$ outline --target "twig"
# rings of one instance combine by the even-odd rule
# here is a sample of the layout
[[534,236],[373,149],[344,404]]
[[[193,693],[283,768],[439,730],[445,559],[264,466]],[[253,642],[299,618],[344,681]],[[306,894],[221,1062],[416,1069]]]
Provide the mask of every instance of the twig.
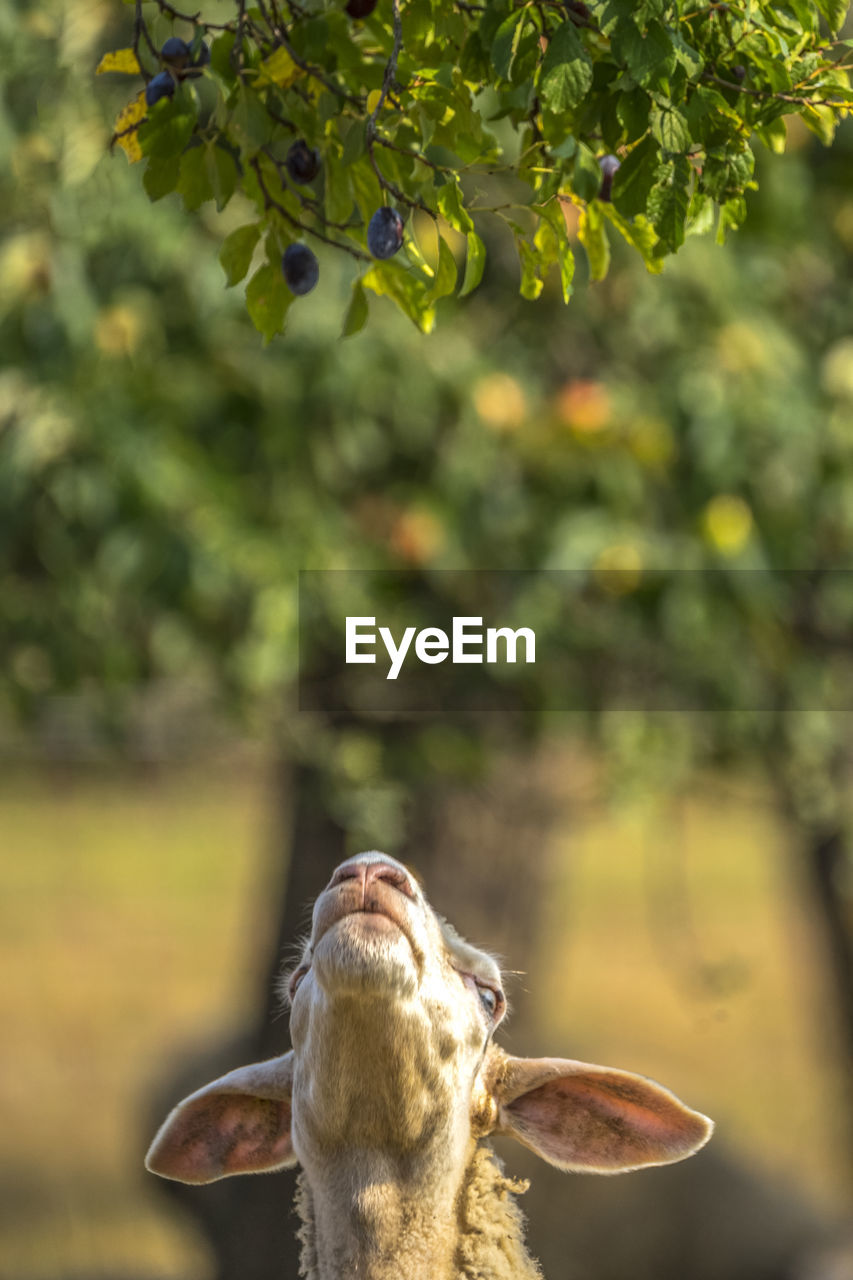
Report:
[[230,56],[230,60],[235,72],[239,75],[244,66],[243,43],[243,30],[246,19],[246,0],[237,0],[238,10],[234,42]]
[[391,0],[392,8],[392,18],[394,38],[391,54],[384,70],[383,79],[379,98],[367,121],[367,133],[369,142],[375,135],[377,116],[383,105],[396,80],[397,65],[402,46],[402,24],[399,4],[399,0]]
[[701,78],[725,88],[746,95],[752,96],[764,101],[778,100],[806,107],[829,106],[827,107],[849,108],[852,104],[840,100],[824,99],[814,99],[803,96],[790,94],[779,91],[771,92],[751,88],[724,79],[710,72],[704,72]]
[[406,195],[403,191],[385,177],[378,166],[374,153],[374,146],[377,140],[376,125],[378,115],[396,81],[397,65],[402,46],[402,25],[399,0],[391,0],[393,29],[394,35],[391,54],[385,67],[379,98],[366,123],[365,138],[368,158],[381,187],[398,201],[412,208],[419,208],[434,218],[435,214],[428,207]]
[[368,262],[374,261],[370,256],[351,246],[331,238],[314,228],[304,225],[295,217],[278,201],[271,194],[265,182],[258,159],[256,157],[251,160],[250,164],[256,175],[265,204],[266,210],[273,209],[298,231],[308,234],[325,243],[337,249],[343,250],[359,261]]
[[234,28],[232,23],[221,24],[208,21],[206,20],[200,24],[201,10],[192,15],[181,12],[165,0],[155,0],[161,11],[176,20],[195,25],[201,25],[210,30],[230,31]]
[[376,144],[408,157],[412,158],[439,173],[453,172],[450,167],[437,164],[429,159],[423,154],[413,149],[403,147],[383,137],[377,135],[374,140]]
[[152,41],[143,17],[141,0],[136,0],[135,10],[133,52],[142,73],[146,80],[150,79],[150,75],[143,66],[139,54],[140,42],[143,35],[153,56],[159,60],[159,53]]
[[315,216],[323,225],[346,233],[351,229],[349,224],[334,222],[326,218],[320,209],[318,200],[298,190],[290,180],[287,171],[286,163],[278,160],[267,147],[263,147],[262,152],[274,166],[284,189],[285,188],[299,200],[303,207]]
[[320,82],[338,98],[356,105],[362,111],[365,105],[363,99],[349,93],[327,77],[323,71],[318,67],[305,61],[295,50],[290,42],[286,32],[282,27],[277,27],[274,34],[279,45],[284,47],[295,64],[307,74]]

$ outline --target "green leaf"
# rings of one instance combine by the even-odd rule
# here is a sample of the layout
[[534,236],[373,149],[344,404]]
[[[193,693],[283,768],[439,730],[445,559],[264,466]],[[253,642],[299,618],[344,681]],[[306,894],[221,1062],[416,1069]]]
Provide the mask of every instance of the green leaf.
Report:
[[775,154],[783,154],[787,144],[787,130],[783,118],[779,117],[765,126],[756,129],[756,134],[766,147]]
[[148,117],[140,126],[138,136],[143,154],[160,158],[179,156],[185,148],[193,132],[196,122],[195,115],[188,108],[185,96],[177,96],[173,101],[163,99],[152,108]]
[[683,67],[690,79],[696,79],[701,76],[705,66],[704,60],[701,54],[684,40],[679,33],[669,30],[669,36],[672,42],[676,62]]
[[447,182],[439,190],[437,200],[438,211],[451,227],[467,235],[474,231],[474,223],[464,206],[462,191],[456,182]]
[[833,35],[840,30],[844,22],[849,6],[846,0],[817,0],[817,7],[825,18]]
[[722,245],[725,241],[729,229],[735,229],[742,224],[746,216],[746,204],[744,198],[736,198],[725,203],[721,206],[716,238],[717,243]]
[[675,63],[675,53],[671,37],[666,29],[659,21],[650,22],[644,33],[640,31],[633,21],[626,20],[619,23],[612,36],[611,49],[616,58],[626,66],[638,85],[656,85],[664,75],[671,71]]
[[454,290],[457,279],[457,269],[455,259],[445,239],[439,233],[438,240],[438,260],[432,285],[427,294],[425,300],[428,305],[432,305],[440,298],[451,294]]
[[473,291],[480,283],[484,270],[486,258],[485,246],[479,236],[472,229],[467,236],[467,253],[463,283],[458,296],[463,297]]
[[150,156],[143,177],[143,184],[150,200],[156,201],[174,190],[177,186],[180,174],[180,156],[174,155],[166,156]]
[[185,151],[180,161],[180,177],[176,188],[183,198],[185,207],[188,211],[195,211],[205,201],[212,198],[212,191],[206,165],[206,147],[196,146]]
[[516,233],[515,240],[520,262],[521,270],[520,293],[525,299],[533,301],[539,297],[544,286],[543,265],[540,256],[535,249],[524,236]]
[[551,37],[542,64],[539,86],[539,94],[545,104],[553,111],[558,113],[571,110],[581,102],[591,87],[593,75],[591,61],[580,40],[573,22],[568,19],[558,27]]
[[644,216],[638,214],[631,222],[626,219],[609,203],[602,202],[601,209],[604,216],[628,243],[639,252],[649,272],[658,275],[663,269],[663,263],[660,256],[655,251],[658,240],[655,230]]
[[527,15],[524,10],[513,10],[500,25],[491,46],[491,63],[500,79],[508,79]]
[[572,293],[575,262],[568,235],[565,217],[563,211],[563,200],[557,198],[545,204],[534,206],[535,210],[550,228],[553,236],[556,258],[559,267],[564,304],[568,303]]
[[754,169],[754,156],[750,149],[736,152],[726,152],[721,155],[709,155],[703,167],[702,180],[702,189],[720,203],[741,195],[751,181]]
[[274,335],[283,331],[286,312],[294,296],[285,283],[281,270],[267,262],[255,274],[249,282],[246,291],[247,309],[254,325],[263,336],[267,345]]
[[224,241],[220,250],[219,259],[225,273],[228,285],[233,286],[244,278],[249,268],[254,251],[260,238],[261,226],[256,223],[240,227],[231,232]]
[[375,263],[362,278],[362,286],[378,295],[390,297],[422,332],[429,333],[434,326],[435,308],[427,302],[427,289],[424,281],[393,260]]
[[351,299],[344,318],[341,336],[346,337],[351,336],[360,331],[365,326],[369,312],[367,300],[361,280],[356,280],[353,286]]
[[821,105],[810,105],[803,109],[801,117],[807,128],[819,138],[824,145],[828,146],[833,142],[837,125],[837,119],[835,113],[831,108]]
[[206,166],[217,210],[221,211],[229,201],[236,188],[239,177],[236,161],[232,155],[221,146],[213,145],[207,147]]
[[610,250],[601,203],[597,202],[581,212],[578,228],[578,236],[587,254],[589,262],[591,279],[595,281],[603,279],[607,274],[610,262]]
[[631,150],[614,176],[612,188],[613,203],[624,216],[631,217],[645,212],[651,190],[655,183],[659,158],[658,147],[653,137],[649,134]]
[[366,227],[377,208],[384,202],[381,189],[375,174],[368,163],[351,165],[346,171],[359,212]]
[[632,142],[641,137],[648,127],[650,106],[649,95],[642,89],[638,87],[618,95],[616,102],[616,108],[617,116],[624,130],[628,142]]
[[687,120],[676,108],[663,110],[657,109],[651,112],[651,131],[653,136],[659,143],[664,152],[676,154],[684,153],[689,149],[691,140]]
[[661,248],[668,252],[674,252],[683,244],[688,204],[688,186],[690,175],[690,166],[686,159],[680,159],[661,166],[658,172],[658,178],[649,195],[648,210],[649,217],[659,238]]
[[326,217],[333,222],[343,223],[348,220],[353,211],[354,201],[350,183],[349,171],[343,167],[338,157],[330,151],[324,159],[324,201]]
[[344,168],[349,167],[364,155],[366,150],[366,129],[365,122],[361,120],[356,120],[350,126],[343,140],[342,164]]
[[265,100],[242,83],[233,101],[229,122],[229,133],[239,145],[241,153],[245,158],[270,142],[273,136],[274,124],[265,107]]
[[582,199],[588,201],[596,197],[601,187],[602,177],[601,169],[597,159],[589,148],[584,144],[580,144],[577,150],[573,167],[572,186],[573,191]]

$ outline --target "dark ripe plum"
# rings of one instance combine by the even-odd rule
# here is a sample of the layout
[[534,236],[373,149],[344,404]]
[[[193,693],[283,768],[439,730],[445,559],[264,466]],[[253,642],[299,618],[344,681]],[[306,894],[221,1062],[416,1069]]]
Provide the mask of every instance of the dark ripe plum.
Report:
[[297,295],[305,295],[315,287],[319,279],[319,263],[313,251],[305,244],[298,242],[289,244],[282,257],[282,271],[288,287]]
[[166,63],[177,68],[183,68],[189,60],[190,54],[190,47],[186,42],[178,37],[173,36],[165,41],[160,51],[161,60]]
[[613,177],[620,167],[620,162],[615,155],[608,154],[599,158],[598,162],[602,173],[602,180],[598,194],[598,198],[604,201],[610,201],[612,188]]
[[146,103],[150,108],[158,101],[165,97],[173,97],[175,90],[175,81],[170,71],[162,71],[153,77],[146,86],[145,95]]
[[344,7],[346,12],[352,19],[363,19],[370,15],[376,7],[377,0],[348,0]]
[[318,151],[309,147],[305,139],[299,139],[290,146],[285,161],[289,176],[295,181],[301,183],[308,183],[316,177],[320,168],[320,155]]
[[398,212],[390,206],[382,206],[373,215],[369,223],[367,233],[367,245],[371,254],[377,259],[388,259],[398,252],[403,243],[403,222]]

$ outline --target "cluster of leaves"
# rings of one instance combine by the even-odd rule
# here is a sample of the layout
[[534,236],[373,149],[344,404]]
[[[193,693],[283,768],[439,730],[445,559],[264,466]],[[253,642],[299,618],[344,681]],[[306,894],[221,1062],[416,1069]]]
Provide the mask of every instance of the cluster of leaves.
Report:
[[[853,168],[846,130],[825,154],[801,135],[783,158],[757,154],[760,180],[746,228],[722,252],[694,237],[662,279],[651,279],[627,246],[615,246],[612,275],[564,311],[555,289],[530,308],[513,288],[511,241],[486,231],[497,269],[427,344],[390,309],[379,309],[369,332],[340,345],[329,271],[311,325],[297,324],[274,361],[262,352],[236,291],[223,291],[213,210],[189,219],[175,200],[152,211],[134,169],[108,160],[93,110],[97,83],[84,73],[117,38],[88,0],[47,0],[55,35],[20,22],[11,27],[0,78],[5,127],[0,142],[0,347],[0,716],[29,717],[67,742],[72,707],[97,704],[123,725],[138,689],[150,708],[159,690],[215,689],[265,731],[301,735],[295,749],[327,761],[353,806],[401,776],[460,775],[495,742],[482,728],[424,723],[421,760],[409,768],[376,723],[324,730],[286,712],[296,671],[296,576],[299,568],[409,568],[429,582],[444,568],[572,569],[593,579],[608,571],[624,584],[597,618],[587,662],[548,671],[562,705],[583,707],[611,762],[656,773],[662,783],[712,751],[740,761],[756,751],[784,759],[800,810],[821,816],[843,796],[826,764],[848,737],[847,721],[823,711],[823,681],[849,680],[850,600],[833,575],[802,577],[800,593],[772,568],[849,565],[853,549],[853,310],[848,283],[853,259]],[[778,708],[762,714],[643,717],[608,714],[652,646],[678,706]],[[644,589],[649,565],[697,569],[660,596]],[[524,602],[529,626],[548,626],[548,595]],[[743,596],[744,568],[763,569],[762,596]],[[380,846],[388,831],[374,824],[364,836]],[[496,686],[492,704],[500,712],[507,691]]]
[[[339,0],[242,0],[225,23],[181,13],[165,0],[137,0],[134,45],[106,57],[100,70],[163,76],[162,42],[179,30],[202,69],[174,73],[175,89],[148,107],[141,91],[118,117],[115,138],[132,160],[146,158],[145,188],[155,200],[176,189],[192,211],[211,198],[220,210],[240,191],[256,216],[231,232],[221,251],[228,284],[237,284],[255,267],[247,288],[248,313],[267,339],[282,330],[293,295],[281,275],[282,256],[291,242],[306,241],[348,254],[359,267],[343,332],[361,329],[367,317],[366,291],[388,296],[424,331],[432,327],[439,298],[470,293],[483,277],[485,218],[499,217],[515,239],[524,298],[538,298],[548,269],[557,263],[565,301],[572,291],[575,240],[583,244],[593,279],[607,274],[612,230],[629,242],[654,272],[690,232],[717,229],[719,238],[745,218],[744,193],[754,185],[753,137],[779,152],[786,146],[785,116],[796,114],[827,143],[852,100],[847,60],[850,42],[836,37],[848,6],[838,0],[731,3],[673,0],[522,0],[414,0],[342,5]],[[367,251],[367,228],[378,207],[392,205],[407,221],[404,251],[392,261],[375,261]],[[319,155],[318,173],[309,182],[295,179],[286,157],[296,141]]]

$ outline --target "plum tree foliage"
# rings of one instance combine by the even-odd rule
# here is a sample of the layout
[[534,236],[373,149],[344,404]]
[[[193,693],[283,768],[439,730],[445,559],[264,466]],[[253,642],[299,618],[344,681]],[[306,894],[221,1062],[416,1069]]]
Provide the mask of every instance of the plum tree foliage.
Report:
[[[482,231],[489,217],[502,220],[518,247],[521,295],[535,300],[556,263],[565,301],[571,295],[576,241],[584,247],[593,279],[602,278],[609,262],[608,234],[622,235],[655,272],[690,232],[715,230],[719,239],[746,217],[745,192],[754,186],[753,139],[778,152],[786,145],[786,116],[796,115],[827,144],[853,100],[849,76],[851,41],[837,38],[847,7],[841,0],[723,3],[694,0],[592,0],[582,3],[547,0],[385,0],[361,5],[333,0],[241,0],[185,15],[164,0],[136,0],[132,46],[103,58],[98,70],[142,75],[146,84],[117,119],[114,139],[132,161],[145,160],[143,182],[152,201],[178,190],[189,211],[212,199],[221,210],[239,190],[257,211],[255,220],[230,233],[220,255],[229,285],[254,272],[246,292],[250,317],[267,340],[282,329],[293,296],[279,268],[288,243],[309,239],[319,251],[349,254],[357,269],[344,333],[355,332],[366,320],[365,290],[390,297],[420,328],[430,330],[439,298],[470,293],[481,280],[486,254]],[[392,260],[374,260],[366,230],[381,207],[396,209],[406,222],[404,250]]]

